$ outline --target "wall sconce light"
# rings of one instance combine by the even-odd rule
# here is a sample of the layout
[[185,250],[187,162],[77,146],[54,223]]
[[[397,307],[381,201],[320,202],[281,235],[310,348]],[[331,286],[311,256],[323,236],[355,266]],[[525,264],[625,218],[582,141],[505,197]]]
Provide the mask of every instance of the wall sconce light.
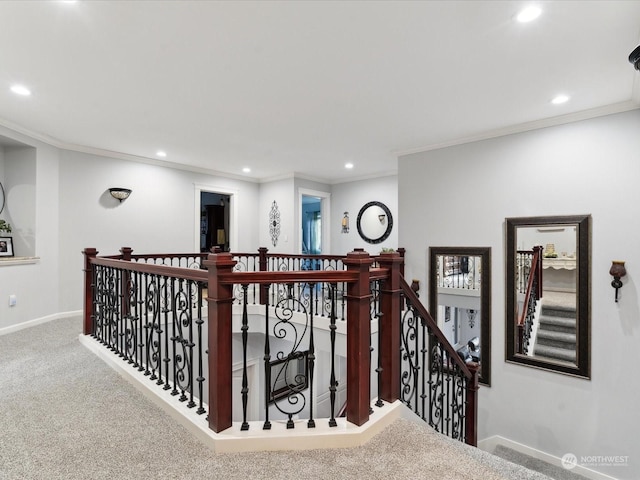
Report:
[[624,285],[620,279],[626,275],[625,262],[623,261],[612,261],[612,265],[609,272],[615,279],[611,282],[611,286],[615,289],[615,302],[618,302],[618,289]]
[[109,188],[109,191],[112,197],[116,198],[120,202],[128,198],[132,191],[132,190],[124,188],[116,187],[112,188]]
[[341,225],[342,226],[341,233],[349,233],[349,216],[347,211],[345,211],[344,214]]

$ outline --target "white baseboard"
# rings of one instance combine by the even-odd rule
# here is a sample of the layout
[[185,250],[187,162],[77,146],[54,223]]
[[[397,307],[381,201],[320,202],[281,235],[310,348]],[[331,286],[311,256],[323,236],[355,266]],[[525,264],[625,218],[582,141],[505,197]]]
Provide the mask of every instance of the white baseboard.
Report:
[[58,313],[49,315],[28,321],[8,326],[9,327],[0,328],[0,336],[12,333],[28,328],[62,318],[66,318],[74,316],[78,316],[82,315],[82,309],[77,311],[62,312]]
[[[561,458],[552,455],[520,443],[516,442],[504,437],[497,435],[478,441],[478,448],[489,453],[493,453],[498,446],[503,446],[558,467],[562,468],[563,466]],[[572,472],[593,480],[617,480],[616,478],[590,469],[580,465],[576,465],[571,471]]]

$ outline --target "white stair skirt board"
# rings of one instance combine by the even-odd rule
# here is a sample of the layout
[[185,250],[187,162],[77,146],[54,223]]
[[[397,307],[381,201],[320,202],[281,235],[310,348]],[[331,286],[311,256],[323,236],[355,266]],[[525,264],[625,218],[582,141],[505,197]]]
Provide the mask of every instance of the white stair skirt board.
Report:
[[[489,453],[493,453],[498,446],[503,446],[537,459],[558,467],[562,468],[562,459],[542,451],[533,448],[523,444],[516,442],[504,437],[497,435],[478,441],[478,448]],[[571,472],[593,480],[617,480],[616,478],[590,469],[580,465],[576,465]]]
[[300,450],[355,447],[364,444],[401,416],[405,405],[399,401],[379,407],[375,407],[368,422],[359,427],[346,421],[346,418],[336,418],[337,427],[328,427],[329,418],[315,418],[316,428],[307,428],[307,420],[300,420],[294,429],[287,429],[285,421],[273,420],[271,430],[262,430],[263,421],[249,422],[250,426],[249,431],[240,431],[241,422],[234,422],[230,428],[218,434],[209,429],[205,414],[199,415],[195,412],[196,408],[188,408],[167,390],[160,388],[146,376],[114,354],[92,337],[80,334],[79,342],[95,354],[157,405],[209,447],[216,452],[235,452],[289,450]]

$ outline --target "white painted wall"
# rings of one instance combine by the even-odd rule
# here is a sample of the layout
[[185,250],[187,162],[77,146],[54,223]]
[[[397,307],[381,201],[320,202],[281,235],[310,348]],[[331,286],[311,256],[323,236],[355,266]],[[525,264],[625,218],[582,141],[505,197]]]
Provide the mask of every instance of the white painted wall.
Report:
[[[640,271],[639,227],[636,218],[640,212],[640,190],[637,185],[640,174],[640,109],[629,112],[427,152],[404,156],[399,159],[398,189],[400,218],[399,240],[407,250],[407,278],[418,278],[426,286],[427,248],[434,245],[492,246],[492,387],[480,389],[479,416],[480,439],[498,435],[558,457],[570,452],[578,456],[613,455],[630,456],[627,467],[592,466],[594,470],[625,480],[640,479],[640,458],[637,453],[637,400],[640,396],[640,377],[635,373],[640,339],[640,303],[639,286],[634,279],[636,270]],[[593,215],[592,254],[592,380],[584,380],[505,362],[503,345],[505,340],[504,217],[583,214]],[[627,273],[616,305],[608,271],[613,259],[626,260]],[[535,192],[534,197],[524,194],[526,178]]]
[[[20,147],[19,151],[13,146],[3,150],[5,182],[12,185],[10,189],[5,185],[7,192],[7,206],[2,216],[12,224],[13,231],[11,235],[16,241],[14,247],[15,254],[19,256],[34,255],[41,257],[38,263],[26,265],[0,265],[0,328],[6,327],[60,313],[64,311],[60,309],[58,291],[60,280],[58,276],[59,255],[58,228],[58,150],[28,137],[0,126],[0,135],[12,142],[20,142],[28,148]],[[12,307],[8,307],[8,296],[14,294],[17,298],[17,305]]]
[[[405,247],[398,242],[398,176],[387,176],[371,179],[333,185],[332,189],[331,212],[331,253],[338,255],[352,251],[356,248],[363,248],[372,255],[376,255],[384,248],[392,248]],[[366,242],[359,236],[356,223],[359,211],[367,202],[378,201],[383,203],[390,209],[394,224],[388,239],[379,244],[371,244]],[[345,211],[349,211],[350,227],[349,233],[341,234],[341,221]]]
[[[62,308],[69,310],[81,308],[83,258],[80,254],[85,247],[96,247],[101,255],[117,254],[122,246],[132,247],[135,253],[194,252],[197,240],[194,225],[200,224],[195,192],[196,186],[208,186],[222,188],[237,192],[234,205],[241,213],[238,217],[237,251],[258,251],[256,206],[259,188],[258,184],[157,166],[63,150],[60,162],[60,210],[63,214],[60,221],[61,298]],[[121,204],[108,193],[109,187],[124,187],[132,189],[132,195]]]
[[[269,253],[299,253],[298,241],[299,236],[296,232],[296,213],[297,209],[293,178],[287,178],[260,185],[259,202],[250,208],[258,213],[257,221],[259,226],[259,245],[268,248]],[[280,234],[274,247],[269,231],[270,211],[275,200],[280,216]]]

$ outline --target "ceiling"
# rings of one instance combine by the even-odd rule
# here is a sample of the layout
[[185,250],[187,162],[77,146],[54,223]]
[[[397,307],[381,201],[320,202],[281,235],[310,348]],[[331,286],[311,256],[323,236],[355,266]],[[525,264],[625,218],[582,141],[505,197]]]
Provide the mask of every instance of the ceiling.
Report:
[[[640,76],[628,61],[628,55],[640,42],[640,1],[565,1],[537,2],[543,12],[537,20],[522,25],[513,18],[527,2],[513,1],[341,1],[219,2],[195,1],[1,1],[0,6],[0,124],[64,148],[152,162],[168,162],[198,171],[203,170],[260,182],[294,175],[335,183],[397,172],[397,154],[430,149],[640,107]],[[15,83],[27,85],[33,93],[27,97],[16,96],[8,89]],[[556,106],[549,102],[559,92],[571,96],[569,102]],[[156,151],[165,150],[167,157],[159,160]],[[348,161],[355,165],[350,171],[343,167]]]

